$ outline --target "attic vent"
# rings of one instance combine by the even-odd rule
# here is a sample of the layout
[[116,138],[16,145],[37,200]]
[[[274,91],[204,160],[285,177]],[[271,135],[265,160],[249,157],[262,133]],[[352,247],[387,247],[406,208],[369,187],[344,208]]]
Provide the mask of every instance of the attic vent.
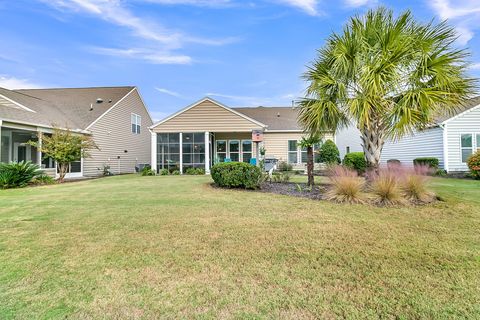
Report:
[[103,99],[99,98],[97,98],[96,102],[98,103],[102,103],[103,101]]
[[109,98],[108,103],[112,103],[112,99],[110,99]]
[[280,117],[280,113],[278,111],[276,116],[279,117]]
[[93,111],[93,103],[92,105],[91,103],[90,108],[90,109],[88,110]]

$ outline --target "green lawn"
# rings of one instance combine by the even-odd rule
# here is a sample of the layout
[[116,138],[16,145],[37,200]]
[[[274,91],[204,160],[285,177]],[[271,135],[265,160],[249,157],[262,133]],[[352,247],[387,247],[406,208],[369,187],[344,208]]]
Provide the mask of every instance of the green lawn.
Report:
[[0,319],[124,318],[129,319],[190,318],[270,318],[295,319],[326,318],[480,318],[480,182],[450,179],[435,179],[431,184],[446,202],[429,206],[389,209],[355,205],[342,205],[277,195],[210,188],[210,177],[164,176],[154,177],[121,176],[52,186],[0,191]]

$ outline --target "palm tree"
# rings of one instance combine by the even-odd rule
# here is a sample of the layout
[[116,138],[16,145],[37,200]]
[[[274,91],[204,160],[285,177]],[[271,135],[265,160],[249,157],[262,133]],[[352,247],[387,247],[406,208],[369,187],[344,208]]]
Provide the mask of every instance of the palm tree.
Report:
[[314,186],[314,177],[313,173],[314,167],[314,160],[313,147],[321,141],[321,139],[320,135],[313,134],[315,135],[304,136],[299,143],[299,144],[302,149],[306,148],[307,150],[307,172],[308,180],[307,185],[310,186]]
[[342,33],[331,35],[304,76],[308,84],[305,97],[299,102],[300,108],[299,119],[307,132],[335,131],[351,124],[356,125],[360,132],[365,155],[368,166],[377,169],[385,139],[397,139],[416,130],[420,130],[433,123],[437,115],[453,112],[456,107],[460,107],[469,96],[474,93],[477,80],[466,76],[468,51],[454,48],[454,42],[457,38],[455,31],[444,22],[423,24],[414,20],[409,10],[395,18],[392,10],[381,8],[369,11],[365,16],[352,17]]

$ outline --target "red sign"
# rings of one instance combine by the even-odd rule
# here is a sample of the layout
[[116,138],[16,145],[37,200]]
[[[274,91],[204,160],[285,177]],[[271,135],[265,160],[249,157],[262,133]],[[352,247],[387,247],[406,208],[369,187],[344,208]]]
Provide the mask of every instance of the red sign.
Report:
[[255,142],[262,142],[263,140],[263,131],[259,130],[253,130],[252,133],[252,141]]

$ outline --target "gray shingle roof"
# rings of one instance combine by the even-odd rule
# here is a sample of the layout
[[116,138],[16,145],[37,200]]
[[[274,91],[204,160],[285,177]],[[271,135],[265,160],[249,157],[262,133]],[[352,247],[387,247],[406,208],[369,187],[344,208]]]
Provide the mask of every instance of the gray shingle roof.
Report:
[[297,118],[298,116],[298,109],[290,107],[262,107],[248,108],[232,108],[239,112],[268,126],[268,130],[303,130],[298,124]]
[[[106,87],[84,88],[65,88],[43,89],[31,89],[11,90],[0,88],[0,94],[34,111],[32,112],[16,108],[10,107],[4,104],[0,103],[0,118],[41,125],[65,127],[72,129],[85,129],[93,122],[134,88],[133,86],[126,86],[124,87]],[[103,99],[102,103],[96,103],[98,98]],[[89,110],[91,105],[93,105],[93,110]]]
[[462,105],[456,109],[455,109],[453,113],[443,115],[436,118],[436,123],[441,123],[453,117],[470,109],[479,105],[480,105],[480,96],[475,97],[468,100]]

